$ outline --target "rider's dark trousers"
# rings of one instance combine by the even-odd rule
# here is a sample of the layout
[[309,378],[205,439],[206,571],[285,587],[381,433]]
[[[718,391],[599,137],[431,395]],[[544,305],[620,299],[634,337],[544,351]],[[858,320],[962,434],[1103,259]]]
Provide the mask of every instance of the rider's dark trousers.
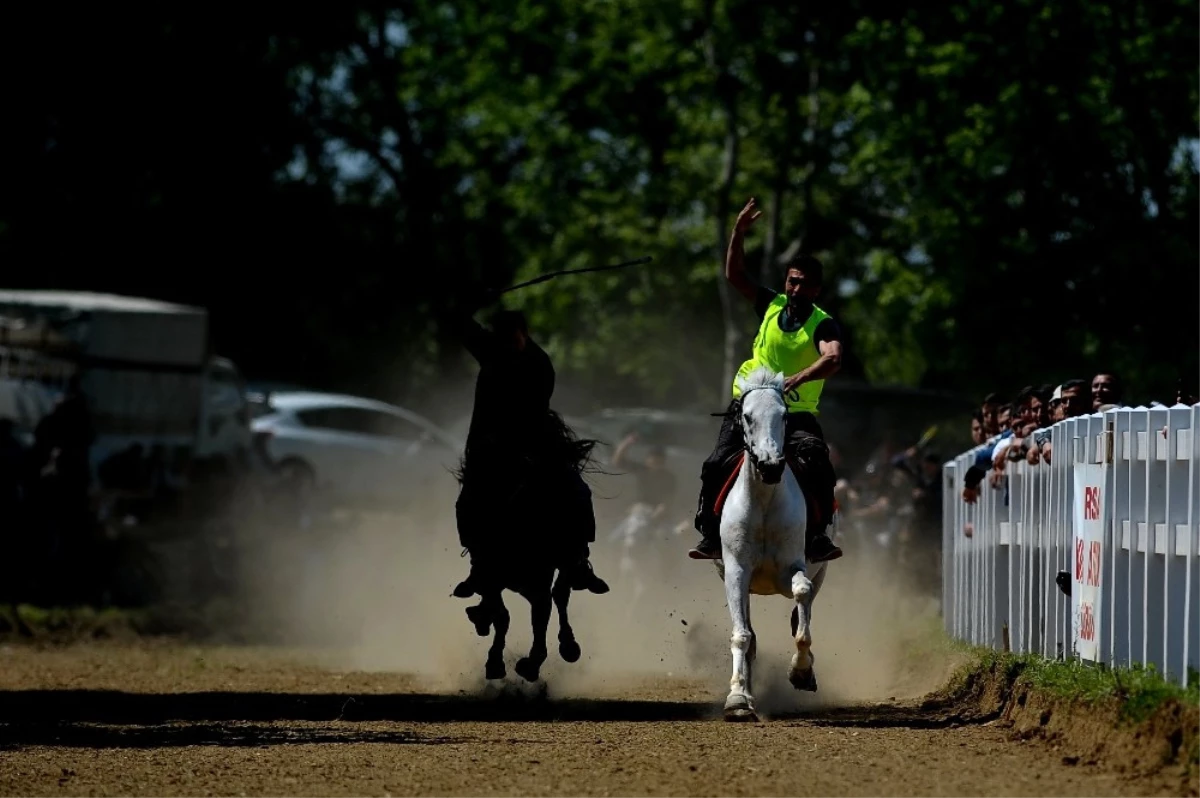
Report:
[[[795,458],[800,464],[808,490],[813,492],[825,524],[829,523],[832,515],[836,478],[821,428],[815,416],[809,413],[788,413],[785,418],[784,455],[789,458]],[[733,399],[725,414],[715,449],[703,464],[701,472],[702,487],[695,522],[696,529],[707,538],[719,536],[718,522],[713,510],[713,503],[729,474],[728,464],[730,459],[744,448],[744,438],[740,422],[741,404],[740,399]],[[809,529],[808,536],[824,531],[823,525],[820,529]]]

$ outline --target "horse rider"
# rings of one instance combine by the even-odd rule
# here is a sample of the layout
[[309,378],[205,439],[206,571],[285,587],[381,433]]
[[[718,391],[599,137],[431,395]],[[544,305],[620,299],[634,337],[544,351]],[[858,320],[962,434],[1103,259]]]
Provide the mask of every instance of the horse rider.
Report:
[[[739,367],[739,378],[764,365],[785,375],[784,389],[786,405],[784,452],[788,459],[797,462],[814,492],[815,508],[810,508],[810,522],[816,509],[817,524],[808,523],[806,558],[811,564],[840,558],[843,552],[825,532],[833,517],[835,476],[824,436],[816,417],[824,380],[839,371],[842,351],[839,327],[830,315],[813,303],[822,289],[823,269],[821,262],[811,255],[799,255],[785,263],[783,294],[756,284],[746,272],[744,264],[744,234],[762,214],[752,197],[737,217],[726,255],[725,276],[738,292],[754,305],[761,324],[753,346],[753,356]],[[744,448],[740,416],[740,389],[735,377],[732,402],[726,412],[715,449],[702,466],[702,485],[695,525],[703,540],[688,553],[692,559],[719,559],[721,555],[720,529],[714,503],[729,473],[730,459]]]
[[[595,541],[595,523],[590,489],[579,473],[591,450],[591,442],[579,442],[549,405],[555,386],[556,373],[548,354],[531,338],[524,315],[518,311],[504,310],[495,313],[487,330],[466,313],[457,326],[465,346],[479,364],[473,408],[460,475],[461,491],[455,506],[460,543],[471,555],[471,572],[454,590],[455,597],[468,598],[493,582],[492,556],[504,543],[505,529],[513,524],[501,508],[522,486],[524,481],[542,478],[552,481],[551,493],[564,497],[572,518],[564,521],[560,568],[572,588],[600,594],[608,592],[609,586],[595,574],[589,559],[589,544]],[[472,313],[495,300],[497,294],[484,291],[470,309]]]

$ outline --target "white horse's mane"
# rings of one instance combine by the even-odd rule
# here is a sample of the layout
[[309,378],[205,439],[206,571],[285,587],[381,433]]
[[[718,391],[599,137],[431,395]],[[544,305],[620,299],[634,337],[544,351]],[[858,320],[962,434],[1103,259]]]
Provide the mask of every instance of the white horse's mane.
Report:
[[766,366],[759,366],[739,381],[743,393],[760,388],[773,388],[782,392],[784,380],[783,375]]

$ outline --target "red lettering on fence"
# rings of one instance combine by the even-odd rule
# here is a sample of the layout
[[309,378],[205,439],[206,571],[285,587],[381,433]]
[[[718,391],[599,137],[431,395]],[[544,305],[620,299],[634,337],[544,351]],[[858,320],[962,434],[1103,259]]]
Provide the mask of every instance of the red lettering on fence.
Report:
[[1084,550],[1084,541],[1078,537],[1075,542],[1075,582],[1083,582]]
[[1101,557],[1101,544],[1097,541],[1093,541],[1090,546],[1089,556],[1087,585],[1091,586],[1098,587],[1100,583]]
[[1082,604],[1081,609],[1080,630],[1079,635],[1081,640],[1094,641],[1095,637],[1095,619],[1092,604]]
[[1085,520],[1098,520],[1100,513],[1100,488],[1096,486],[1085,487],[1084,512],[1084,516]]

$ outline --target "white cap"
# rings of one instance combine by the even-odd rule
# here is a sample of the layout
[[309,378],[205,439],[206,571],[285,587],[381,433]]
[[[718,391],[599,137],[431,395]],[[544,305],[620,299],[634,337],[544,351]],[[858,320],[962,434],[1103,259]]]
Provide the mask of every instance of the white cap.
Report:
[[1056,401],[1061,400],[1062,396],[1062,386],[1060,385],[1054,389],[1050,401]]

